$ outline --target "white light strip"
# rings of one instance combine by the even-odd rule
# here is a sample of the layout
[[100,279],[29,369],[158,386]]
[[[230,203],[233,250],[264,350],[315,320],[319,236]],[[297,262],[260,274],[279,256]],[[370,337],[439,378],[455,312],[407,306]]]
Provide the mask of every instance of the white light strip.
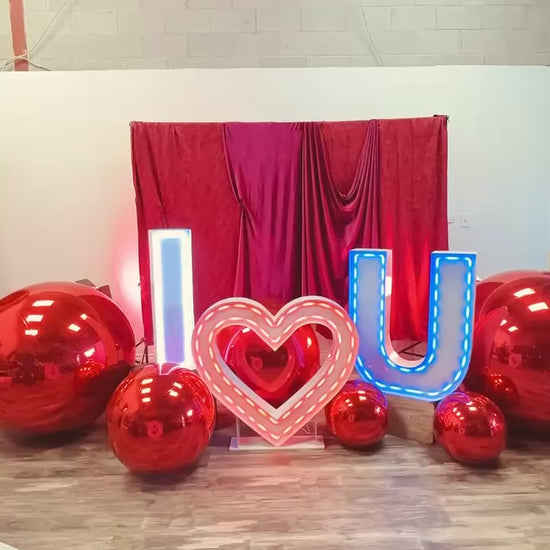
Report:
[[183,315],[184,337],[185,362],[194,368],[194,362],[192,359],[192,336],[195,323],[194,316],[193,283],[192,246],[191,234],[191,230],[184,230],[185,232],[181,241],[181,261],[182,283],[182,307]]
[[159,230],[149,230],[149,243],[151,276],[151,298],[153,314],[153,324],[155,351],[156,362],[162,365],[166,362],[164,320],[164,296],[162,280],[162,270],[161,247],[162,232]]

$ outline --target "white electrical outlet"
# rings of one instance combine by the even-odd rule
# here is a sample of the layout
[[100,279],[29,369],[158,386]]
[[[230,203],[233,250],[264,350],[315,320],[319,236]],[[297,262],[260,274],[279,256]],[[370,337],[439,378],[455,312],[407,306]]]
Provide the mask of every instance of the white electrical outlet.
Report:
[[471,214],[469,213],[461,213],[460,218],[460,224],[461,228],[470,228],[471,226]]

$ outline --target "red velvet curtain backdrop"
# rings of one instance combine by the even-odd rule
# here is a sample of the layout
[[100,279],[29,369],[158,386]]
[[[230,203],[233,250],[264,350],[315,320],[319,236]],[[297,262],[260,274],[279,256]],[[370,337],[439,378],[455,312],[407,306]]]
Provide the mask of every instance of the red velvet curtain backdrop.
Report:
[[269,296],[287,301],[301,293],[317,293],[347,304],[347,253],[350,247],[382,247],[394,250],[394,285],[391,329],[393,338],[426,338],[429,251],[448,248],[446,192],[447,140],[445,117],[416,119],[326,123],[132,124],[132,152],[137,205],[143,314],[147,341],[152,340],[148,247],[148,229],[166,227],[190,227],[193,233],[195,313],[198,317],[212,302],[235,293],[260,299]]

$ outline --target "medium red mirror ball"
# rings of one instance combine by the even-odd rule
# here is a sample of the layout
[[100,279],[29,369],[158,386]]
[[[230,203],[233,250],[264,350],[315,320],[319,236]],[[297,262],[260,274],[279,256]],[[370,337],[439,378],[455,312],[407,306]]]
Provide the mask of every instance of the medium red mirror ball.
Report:
[[151,364],[131,373],[116,390],[107,408],[107,421],[108,437],[115,456],[129,469],[137,473],[160,473],[181,470],[195,463],[207,445],[214,429],[215,417],[215,407],[213,398],[206,385],[198,375],[191,371],[172,365],[163,365],[162,370],[157,364]]
[[434,435],[436,440],[448,453],[456,461],[472,464],[479,464],[493,460],[498,457],[505,446],[507,433],[506,422],[501,410],[487,397],[473,392],[455,392],[442,400],[436,407],[434,421]]
[[135,358],[135,346],[133,332],[124,314],[112,300],[94,288],[75,283],[44,283],[22,289],[0,300],[0,425],[7,430],[44,434],[77,430],[91,425],[102,413],[113,391],[129,372]]
[[372,385],[360,380],[351,380],[346,383],[337,395],[325,408],[325,413],[327,425],[331,433],[345,446],[356,448],[361,448],[373,445],[382,440],[386,433],[388,417],[387,413],[388,403],[386,398],[382,392]]

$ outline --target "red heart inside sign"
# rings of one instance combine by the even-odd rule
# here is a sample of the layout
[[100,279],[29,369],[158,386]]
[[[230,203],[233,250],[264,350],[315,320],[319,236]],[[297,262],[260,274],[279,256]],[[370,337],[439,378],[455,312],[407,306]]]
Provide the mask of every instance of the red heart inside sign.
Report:
[[255,333],[247,327],[230,327],[221,334],[218,343],[220,351],[229,368],[249,387],[272,406],[278,407],[302,387],[316,373],[320,366],[320,353],[316,333],[310,326],[304,326],[296,330],[278,349],[273,350]]

